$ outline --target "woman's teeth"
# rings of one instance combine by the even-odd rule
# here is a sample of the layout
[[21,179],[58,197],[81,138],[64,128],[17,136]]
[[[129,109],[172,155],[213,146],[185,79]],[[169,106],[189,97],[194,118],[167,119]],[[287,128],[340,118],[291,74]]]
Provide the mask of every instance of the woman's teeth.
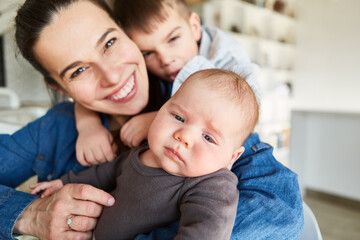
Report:
[[132,90],[135,84],[134,77],[134,75],[132,75],[130,79],[122,89],[116,94],[110,97],[110,99],[115,100],[119,100],[127,96]]

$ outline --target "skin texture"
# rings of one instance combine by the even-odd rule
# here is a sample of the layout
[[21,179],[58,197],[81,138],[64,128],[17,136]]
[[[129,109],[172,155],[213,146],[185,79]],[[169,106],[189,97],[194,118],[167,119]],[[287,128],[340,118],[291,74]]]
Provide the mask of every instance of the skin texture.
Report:
[[129,34],[131,38],[139,47],[144,56],[148,71],[164,80],[170,81],[174,81],[177,74],[185,64],[198,54],[198,47],[197,43],[201,37],[201,29],[200,20],[197,14],[193,13],[190,15],[188,19],[184,19],[176,10],[168,8],[168,17],[164,22],[158,23],[152,33],[148,34],[139,30],[134,29]]
[[144,108],[148,100],[148,80],[144,60],[137,47],[104,11],[87,1],[81,1],[74,4],[69,8],[54,16],[51,24],[44,29],[34,49],[37,57],[42,65],[49,71],[51,75],[59,84],[62,88],[57,90],[66,94],[88,109],[119,116],[136,114]]
[[239,128],[241,116],[239,112],[239,107],[233,102],[223,96],[214,90],[209,89],[201,80],[188,79],[174,96],[160,109],[151,126],[149,132],[148,140],[151,151],[148,151],[140,157],[144,164],[154,167],[160,167],[171,174],[180,176],[193,177],[199,176],[211,173],[223,168],[230,168],[236,159],[243,153],[244,149],[239,140]]

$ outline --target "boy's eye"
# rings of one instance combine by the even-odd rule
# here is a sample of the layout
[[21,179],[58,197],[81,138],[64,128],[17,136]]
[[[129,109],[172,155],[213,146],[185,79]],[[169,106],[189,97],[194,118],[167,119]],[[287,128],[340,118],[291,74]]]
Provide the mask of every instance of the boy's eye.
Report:
[[171,42],[176,40],[180,37],[178,36],[174,36],[176,37],[173,37],[168,41]]
[[80,75],[80,74],[86,70],[86,67],[81,67],[79,68],[71,74],[70,79],[73,79]]
[[211,143],[215,143],[215,141],[209,136],[205,134],[203,134],[204,139],[207,141]]
[[176,120],[177,120],[183,123],[184,121],[184,119],[178,115],[175,114],[174,116]]
[[143,57],[146,58],[150,56],[153,52],[145,52],[147,53],[143,53]]
[[115,43],[116,39],[117,38],[113,38],[109,40],[105,45],[105,50],[107,50],[109,48]]

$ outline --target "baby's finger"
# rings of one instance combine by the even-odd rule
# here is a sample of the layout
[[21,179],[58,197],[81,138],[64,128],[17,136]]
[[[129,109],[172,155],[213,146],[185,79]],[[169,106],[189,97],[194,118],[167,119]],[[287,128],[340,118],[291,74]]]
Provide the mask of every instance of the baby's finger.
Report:
[[47,189],[41,194],[41,198],[47,197],[50,196],[55,192],[56,192],[56,188],[52,187],[51,187]]

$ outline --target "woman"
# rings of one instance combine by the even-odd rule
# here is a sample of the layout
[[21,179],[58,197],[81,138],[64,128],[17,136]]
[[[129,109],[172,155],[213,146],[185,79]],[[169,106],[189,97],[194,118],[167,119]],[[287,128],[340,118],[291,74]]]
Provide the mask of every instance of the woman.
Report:
[[[18,45],[25,58],[43,74],[48,85],[60,92],[69,96],[87,108],[108,114],[103,116],[103,124],[113,130],[118,130],[128,117],[142,111],[148,101],[148,81],[144,61],[139,50],[113,21],[110,12],[101,0],[27,0],[19,11],[16,20],[16,36]],[[39,176],[39,180],[54,179],[69,171],[80,171],[83,167],[77,163],[75,155],[75,142],[77,135],[74,117],[74,106],[70,103],[62,103],[54,107],[42,118],[35,121],[11,136],[5,135],[0,136],[0,185],[0,239],[10,239],[13,233],[28,234],[44,239],[90,239],[102,206],[111,206],[115,201],[109,194],[87,185],[69,185],[49,198],[40,198],[11,189],[35,174]],[[233,238],[252,238],[291,239],[299,235],[302,225],[301,197],[298,188],[296,175],[278,163],[272,156],[272,150],[267,144],[261,143],[256,135],[252,135],[246,142],[243,157],[234,164],[233,171],[239,178],[240,199]],[[169,239],[176,228],[176,223],[166,229],[158,229],[149,236],[138,236],[138,238]]]

